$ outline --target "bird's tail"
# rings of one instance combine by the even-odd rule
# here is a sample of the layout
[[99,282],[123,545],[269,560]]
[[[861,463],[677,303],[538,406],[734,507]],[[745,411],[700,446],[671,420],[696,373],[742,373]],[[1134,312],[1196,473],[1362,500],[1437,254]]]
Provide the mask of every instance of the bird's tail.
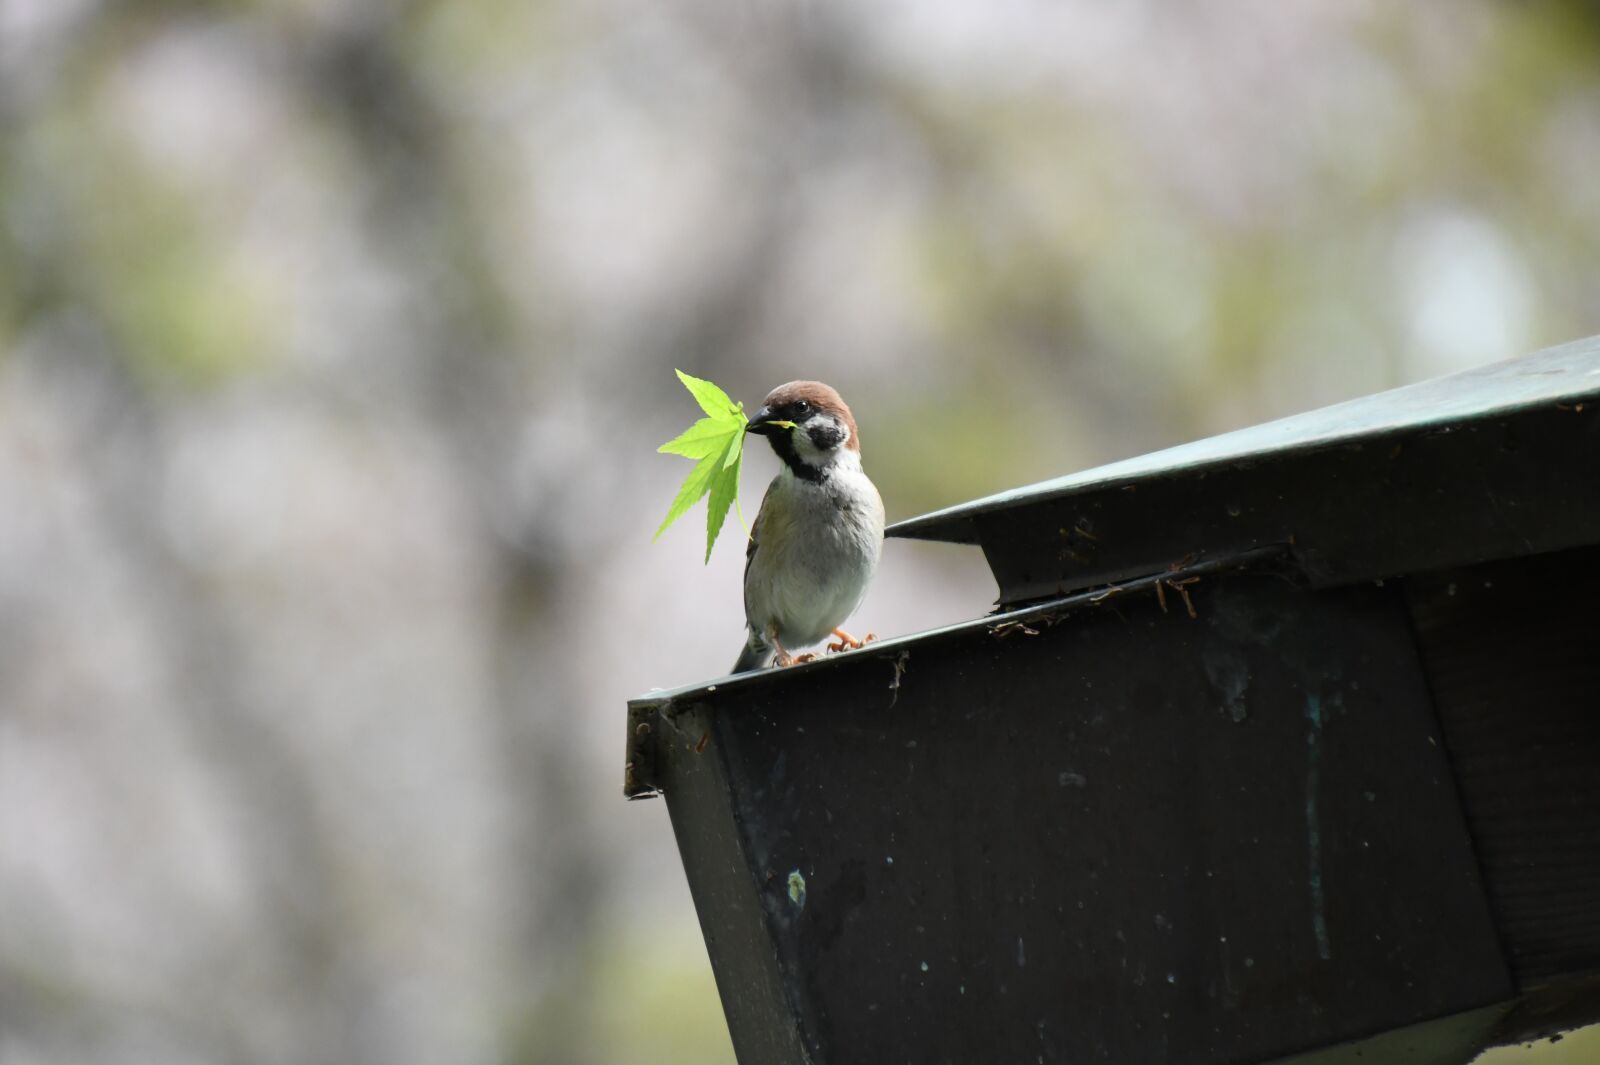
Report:
[[737,674],[767,667],[772,663],[774,650],[752,633],[740,654],[731,672]]

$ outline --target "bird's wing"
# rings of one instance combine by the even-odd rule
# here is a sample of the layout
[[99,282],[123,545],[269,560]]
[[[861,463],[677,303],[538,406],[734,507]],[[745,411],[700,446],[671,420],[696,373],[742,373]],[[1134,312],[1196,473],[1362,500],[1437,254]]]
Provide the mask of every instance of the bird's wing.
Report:
[[766,491],[756,517],[752,523],[746,549],[746,561],[743,580],[745,608],[747,620],[750,612],[749,595],[749,577],[751,564],[758,548],[769,501],[772,497],[773,489],[777,482],[776,477]]

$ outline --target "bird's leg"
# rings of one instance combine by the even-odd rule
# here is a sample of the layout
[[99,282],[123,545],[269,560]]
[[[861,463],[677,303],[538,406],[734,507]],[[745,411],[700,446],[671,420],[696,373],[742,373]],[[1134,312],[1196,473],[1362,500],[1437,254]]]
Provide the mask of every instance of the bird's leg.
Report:
[[832,634],[840,638],[837,643],[831,643],[827,645],[828,651],[841,652],[847,649],[858,649],[877,638],[875,634],[869,632],[864,639],[858,639],[839,628],[835,628]]
[[795,659],[787,651],[777,637],[775,628],[769,628],[766,634],[768,640],[776,650],[774,664],[781,669],[795,664]]
[[777,637],[775,629],[768,631],[767,638],[776,650],[775,665],[781,668],[799,664],[804,664],[815,660],[817,656],[813,653],[805,653],[798,655],[789,654]]

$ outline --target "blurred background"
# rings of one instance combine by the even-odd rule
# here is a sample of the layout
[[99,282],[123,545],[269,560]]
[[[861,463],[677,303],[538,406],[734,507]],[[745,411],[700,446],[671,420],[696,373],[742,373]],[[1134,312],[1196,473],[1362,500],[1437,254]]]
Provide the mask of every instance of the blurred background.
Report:
[[[702,566],[702,510],[650,543],[688,463],[653,450],[698,415],[672,368],[713,379],[750,405],[784,379],[819,376],[850,399],[891,518],[1600,332],[1600,12],[1593,4],[1478,0],[1252,3],[653,0],[0,0],[0,1063],[265,1062],[730,1065],[731,1052],[663,804],[621,800],[625,699],[725,672],[742,640],[737,532]],[[858,624],[887,636],[981,615],[995,590],[976,551],[892,541]],[[1597,1061],[1595,1031],[1495,1060]],[[755,448],[743,474],[747,518],[777,462]]]

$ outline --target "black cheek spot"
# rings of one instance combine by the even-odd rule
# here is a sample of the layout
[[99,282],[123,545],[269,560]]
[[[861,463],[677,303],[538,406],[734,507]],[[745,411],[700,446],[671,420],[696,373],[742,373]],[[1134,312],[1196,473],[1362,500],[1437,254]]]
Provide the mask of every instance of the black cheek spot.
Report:
[[808,434],[813,445],[820,450],[827,450],[838,446],[845,439],[845,433],[838,425],[825,421],[808,428]]

